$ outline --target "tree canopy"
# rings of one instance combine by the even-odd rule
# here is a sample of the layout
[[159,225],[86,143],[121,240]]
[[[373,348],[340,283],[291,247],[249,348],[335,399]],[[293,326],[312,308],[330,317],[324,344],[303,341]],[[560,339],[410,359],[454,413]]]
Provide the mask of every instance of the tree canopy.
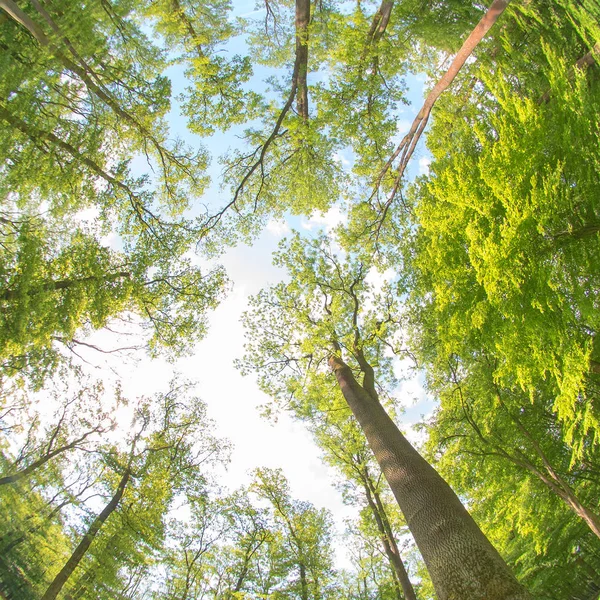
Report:
[[[13,599],[60,598],[343,600],[517,599],[594,600],[600,592],[600,317],[600,70],[600,7],[595,0],[494,0],[485,5],[451,0],[359,1],[266,0],[254,6],[227,0],[0,0],[0,597]],[[234,298],[246,302],[244,350],[229,331],[213,346],[234,353],[248,389],[261,388],[266,418],[291,417],[309,431],[347,508],[354,509],[342,535],[338,515],[319,505],[275,462],[256,466],[234,485],[222,484],[234,440],[223,439],[196,387],[235,377],[195,359],[233,284],[224,267],[244,245],[264,248],[264,228],[286,234],[272,258],[280,280],[257,274],[252,297],[236,288]],[[423,382],[430,409],[416,426],[407,383]],[[156,371],[151,394],[131,389],[131,377],[139,361]],[[198,385],[175,370],[193,362]],[[174,378],[158,382],[167,360]]]

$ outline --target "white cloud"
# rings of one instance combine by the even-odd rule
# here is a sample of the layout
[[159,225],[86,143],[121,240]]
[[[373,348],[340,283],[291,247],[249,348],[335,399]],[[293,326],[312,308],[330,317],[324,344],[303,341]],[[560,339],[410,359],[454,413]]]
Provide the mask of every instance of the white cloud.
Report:
[[339,205],[334,205],[325,213],[320,213],[316,212],[312,214],[308,220],[301,220],[301,226],[307,230],[311,230],[314,228],[324,228],[328,233],[339,224],[345,224],[347,221],[347,216],[345,212],[344,213]]
[[386,269],[384,272],[380,272],[377,268],[372,267],[369,271],[365,279],[368,284],[372,286],[375,292],[376,293],[380,292],[384,284],[391,281],[396,275],[395,271],[391,268]]
[[286,221],[272,219],[268,221],[266,227],[267,231],[278,237],[280,237],[290,232],[290,229]]
[[426,157],[421,157],[418,162],[419,166],[419,174],[423,175],[429,173],[429,167],[431,163],[430,159]]
[[349,160],[341,153],[336,151],[333,155],[333,159],[334,161],[339,163],[343,166],[348,166],[351,164]]
[[406,134],[410,130],[412,123],[412,121],[407,119],[399,119],[396,124],[396,130],[398,134],[402,136]]

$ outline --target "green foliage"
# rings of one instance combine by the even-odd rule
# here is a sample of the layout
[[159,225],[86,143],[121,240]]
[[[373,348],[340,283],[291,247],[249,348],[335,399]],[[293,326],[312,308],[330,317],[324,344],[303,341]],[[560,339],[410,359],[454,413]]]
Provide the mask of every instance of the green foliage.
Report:
[[335,386],[327,361],[339,344],[348,364],[360,374],[362,368],[359,361],[363,359],[378,370],[378,382],[382,389],[391,389],[395,383],[391,359],[387,352],[400,323],[393,285],[384,284],[380,292],[367,282],[368,266],[336,249],[333,242],[322,236],[308,241],[295,234],[290,240],[281,242],[281,251],[275,254],[275,264],[286,269],[290,279],[258,294],[249,300],[251,309],[244,317],[248,340],[245,358],[237,364],[246,373],[256,369],[260,387],[277,401],[295,411],[300,418],[307,417],[314,411],[328,410],[332,400],[331,389]]
[[260,498],[266,500],[272,505],[274,518],[284,540],[284,554],[287,558],[285,565],[285,587],[280,587],[280,591],[285,593],[285,597],[315,600],[335,597],[332,585],[333,573],[333,559],[331,545],[331,517],[325,509],[317,509],[309,503],[295,500],[291,498],[288,484],[281,470],[273,470],[262,468],[254,472],[254,482],[250,489]]
[[599,212],[593,199],[598,193],[598,65],[582,61],[598,40],[595,4],[533,3],[514,6],[501,26],[479,49],[478,61],[468,65],[457,81],[457,91],[439,99],[427,143],[433,155],[429,175],[418,178],[381,232],[381,246],[394,245],[388,257],[404,270],[412,345],[427,374],[429,390],[441,403],[427,427],[429,455],[437,459],[436,468],[467,501],[472,514],[528,587],[540,597],[590,597],[598,583],[592,572],[597,561],[598,541],[582,515],[597,512],[598,393],[596,347],[599,281],[597,276]]
[[430,348],[434,362],[441,365],[457,354],[462,360],[482,350],[494,357],[494,377],[498,383],[519,387],[533,397],[542,382],[553,381],[554,410],[567,425],[566,440],[579,450],[587,433],[598,429],[598,413],[586,398],[591,379],[591,365],[595,364],[595,334],[598,328],[597,227],[599,216],[593,199],[598,192],[596,147],[598,100],[597,77],[575,68],[542,42],[547,89],[535,89],[515,97],[513,79],[499,65],[493,74],[482,69],[477,73],[484,93],[474,93],[474,102],[484,99],[478,110],[473,103],[461,108],[454,97],[442,103],[428,141],[434,155],[430,176],[419,181],[415,190],[415,216],[419,227],[413,238],[416,250],[413,264],[419,278],[414,287],[415,323],[423,347]]
[[[165,52],[148,37],[137,20],[150,14],[168,41],[178,34],[160,20],[167,8],[153,4],[152,10],[142,2],[93,2],[89,7],[30,4],[22,21],[6,16],[0,25],[5,60],[0,83],[4,100],[0,107],[0,155],[5,160],[0,180],[0,224],[2,239],[0,276],[2,319],[0,326],[0,353],[3,375],[27,374],[38,385],[45,370],[52,371],[60,360],[60,346],[78,344],[76,337],[104,327],[117,317],[131,319],[149,331],[145,341],[152,356],[164,350],[173,357],[186,352],[205,333],[205,315],[221,298],[227,281],[221,268],[204,269],[191,253],[207,232],[202,219],[187,216],[192,200],[202,194],[208,182],[205,172],[208,157],[204,149],[189,149],[179,140],[171,141],[165,117],[170,108],[170,81],[163,73],[168,64]],[[212,53],[231,32],[226,28],[206,43]]]
[[[591,595],[599,584],[599,543],[585,523],[585,509],[597,514],[600,350],[599,331],[599,101],[598,52],[600,9],[594,0],[513,3],[436,107],[428,142],[433,158],[429,175],[418,178],[372,235],[394,173],[383,178],[380,198],[370,187],[390,156],[409,73],[425,72],[434,79],[444,53],[452,53],[481,15],[481,5],[423,0],[389,3],[313,3],[307,28],[298,31],[294,2],[267,0],[259,20],[233,20],[230,0],[95,0],[86,3],[34,0],[19,4],[6,0],[0,18],[0,316],[0,477],[20,475],[0,485],[0,592],[16,598],[39,598],[130,467],[133,474],[118,508],[109,517],[65,588],[69,598],[193,598],[208,594],[227,600],[343,598],[384,600],[398,596],[372,512],[363,509],[350,537],[357,578],[333,572],[331,518],[326,512],[293,498],[281,471],[257,470],[252,488],[225,495],[212,486],[208,473],[211,461],[225,462],[226,445],[212,437],[204,405],[183,386],[140,402],[125,446],[114,441],[99,388],[85,386],[61,402],[53,420],[45,423],[27,388],[44,388],[70,365],[63,355],[118,319],[142,333],[140,342],[152,356],[185,354],[206,333],[207,315],[222,297],[228,282],[222,268],[204,265],[194,251],[215,255],[227,244],[253,238],[267,218],[306,214],[350,200],[350,228],[336,237],[304,240],[296,233],[275,257],[289,279],[253,297],[245,320],[249,335],[242,371],[257,371],[261,388],[311,427],[349,503],[368,502],[365,480],[381,498],[395,532],[403,529],[398,513],[389,506],[362,436],[342,400],[326,363],[336,353],[385,404],[396,383],[393,358],[408,331],[416,358],[427,371],[429,389],[441,404],[427,427],[429,451],[444,477],[463,495],[488,536],[539,598]],[[184,71],[188,86],[178,101],[191,133],[209,137],[234,127],[242,142],[221,158],[226,204],[220,212],[200,216],[195,205],[207,188],[208,151],[172,139],[167,117],[172,110],[169,67]],[[397,275],[379,287],[373,284],[374,269],[392,266]],[[273,75],[259,94],[254,79],[268,68]],[[433,595],[425,574],[418,590],[422,599]]]

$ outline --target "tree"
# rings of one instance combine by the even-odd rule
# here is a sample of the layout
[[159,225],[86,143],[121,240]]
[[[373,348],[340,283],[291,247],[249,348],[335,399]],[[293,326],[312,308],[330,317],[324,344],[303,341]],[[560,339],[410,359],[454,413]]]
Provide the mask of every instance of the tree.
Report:
[[13,485],[8,485],[0,487],[0,591],[5,597],[17,600],[28,600],[39,597],[43,593],[48,565],[64,562],[70,551],[70,540],[60,511],[67,506],[75,504],[80,494],[84,494],[90,485],[90,481],[70,481],[59,470],[47,469],[42,473],[31,479],[23,479]]
[[[598,283],[594,266],[597,260],[597,208],[590,203],[596,184],[595,170],[579,160],[571,145],[564,147],[563,140],[573,132],[579,152],[594,153],[597,79],[568,61],[545,43],[531,52],[540,57],[536,74],[506,75],[505,64],[491,72],[486,68],[478,70],[479,90],[472,91],[472,101],[459,105],[450,97],[438,109],[438,118],[428,140],[435,158],[430,175],[415,186],[411,214],[404,224],[410,240],[402,265],[411,278],[411,305],[415,347],[421,348],[421,360],[435,370],[444,370],[456,358],[469,369],[473,359],[482,362],[487,355],[493,370],[492,378],[501,388],[526,391],[532,398],[554,399],[551,410],[565,423],[564,437],[576,452],[583,451],[588,434],[598,430],[597,417],[592,405],[596,392],[596,306]],[[573,18],[564,25],[566,36],[578,38],[598,30],[582,20],[587,15],[567,13]],[[551,101],[539,103],[541,95],[549,89]]]
[[[305,244],[296,235],[287,248],[277,255],[277,262],[288,269],[292,281],[262,292],[252,300],[253,312],[245,317],[250,339],[245,360],[245,370],[258,367],[260,386],[279,399],[289,398],[290,404],[305,402],[318,392],[315,381],[323,380],[325,364],[333,372],[342,393],[362,429],[406,519],[407,524],[424,559],[439,598],[528,598],[529,594],[519,585],[498,553],[481,532],[450,487],[407,441],[380,403],[373,365],[381,368],[383,382],[390,377],[390,361],[383,357],[384,340],[394,331],[397,316],[391,287],[374,298],[375,308],[370,310],[363,306],[369,285],[364,282],[368,271],[364,264],[349,260],[345,265],[336,257],[322,238]],[[355,373],[364,375],[362,384],[358,382]],[[295,332],[291,339],[285,332]]]
[[[340,485],[347,503],[362,505],[360,532],[367,539],[372,532],[377,537],[389,564],[393,577],[393,584],[396,599],[416,600],[416,596],[398,547],[397,538],[393,529],[390,506],[384,496],[381,475],[377,465],[373,465],[373,460],[363,433],[354,420],[348,418],[349,411],[338,391],[329,401],[330,408],[322,415],[313,412],[309,418],[309,425],[318,444],[324,454],[324,460],[336,469],[343,477]],[[324,388],[321,392],[324,396],[327,392]]]
[[507,7],[511,0],[494,0],[486,13],[465,41],[457,53],[448,69],[431,90],[407,133],[392,154],[376,180],[376,189],[391,168],[396,158],[400,157],[399,163],[395,170],[393,188],[386,202],[381,209],[381,220],[385,219],[386,214],[400,187],[405,171],[417,145],[424,131],[435,103],[440,96],[451,84],[458,73],[479,43],[487,33]]
[[329,597],[329,586],[332,568],[332,559],[330,543],[331,529],[330,517],[324,509],[318,510],[309,503],[295,500],[291,498],[288,484],[281,470],[274,470],[262,468],[254,471],[254,482],[250,489],[260,497],[272,505],[275,521],[279,523],[286,542],[286,553],[288,557],[288,572],[283,584],[283,590],[302,600],[313,600]]
[[[215,307],[227,281],[221,268],[204,269],[190,253],[206,236],[205,215],[194,218],[185,213],[205,189],[207,156],[202,147],[193,152],[179,141],[169,142],[165,116],[170,106],[170,81],[162,74],[167,65],[164,51],[150,41],[135,22],[147,10],[143,2],[124,3],[98,2],[88,6],[31,3],[25,10],[10,0],[2,4],[3,75],[0,84],[5,99],[0,107],[1,152],[5,165],[0,182],[1,288],[0,358],[5,376],[25,375],[39,385],[45,372],[54,370],[61,357],[61,346],[78,347],[85,332],[103,328],[116,318],[129,318],[152,332],[145,341],[154,355],[162,348],[177,355],[202,336],[205,329],[205,310]],[[148,172],[130,164],[144,156]],[[157,27],[165,26],[164,16],[157,7]],[[211,54],[223,36],[212,42]]]
[[585,444],[586,454],[578,460],[565,441],[567,436],[557,417],[552,411],[553,398],[544,399],[545,389],[539,387],[533,402],[515,386],[507,389],[501,388],[492,379],[492,365],[484,363],[470,365],[468,370],[461,364],[450,364],[451,378],[444,386],[441,376],[438,381],[441,404],[436,425],[432,430],[432,440],[454,439],[458,452],[473,453],[505,460],[526,471],[543,483],[550,492],[557,495],[576,515],[584,521],[595,535],[600,537],[600,518],[591,505],[596,494],[586,487],[595,485],[594,480],[598,477],[592,466],[598,461],[594,457],[596,449],[592,440]]
[[[142,556],[152,549],[159,548],[164,538],[165,517],[177,494],[199,495],[206,481],[202,468],[215,461],[223,460],[227,446],[207,433],[210,422],[206,418],[204,405],[196,398],[188,396],[189,384],[173,384],[167,393],[157,395],[152,402],[146,400],[141,402],[136,412],[136,419],[130,435],[130,449],[125,452],[109,448],[104,452],[104,461],[112,473],[101,482],[109,489],[109,501],[100,512],[92,518],[79,542],[62,568],[54,577],[43,597],[54,598],[66,586],[75,570],[83,563],[92,545],[108,524],[120,518],[123,522],[112,533],[113,552],[118,546],[117,541],[122,540],[130,552],[134,549],[129,542],[135,538],[146,548]],[[74,583],[85,592],[94,582],[94,577],[86,576],[83,582]],[[112,568],[112,577],[122,572],[126,552]],[[87,574],[93,573],[88,567]]]
[[[99,438],[114,427],[114,422],[110,419],[108,410],[103,409],[101,400],[103,389],[100,383],[89,385],[83,385],[74,392],[66,386],[57,387],[52,390],[54,399],[46,398],[45,403],[53,402],[59,406],[51,423],[44,426],[44,434],[40,436],[39,429],[43,419],[39,410],[32,412],[29,406],[26,415],[20,414],[14,415],[11,420],[15,423],[11,428],[17,432],[14,439],[25,438],[15,458],[11,460],[5,455],[2,462],[7,463],[1,471],[0,485],[14,484],[42,468],[51,460],[64,460],[67,453],[78,451],[92,451]],[[27,431],[22,433],[23,419],[27,421]],[[55,402],[63,396],[67,396],[63,402]]]

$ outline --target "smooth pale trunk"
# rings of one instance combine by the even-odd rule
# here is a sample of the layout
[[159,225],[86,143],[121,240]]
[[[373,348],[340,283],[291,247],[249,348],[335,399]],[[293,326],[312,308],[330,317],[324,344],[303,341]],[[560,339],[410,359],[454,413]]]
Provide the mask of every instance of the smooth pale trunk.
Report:
[[418,453],[405,438],[383,408],[355,379],[350,368],[340,358],[332,357],[329,362],[347,402],[362,428],[369,444],[396,498],[428,569],[439,600],[529,600],[533,597],[518,583],[499,554],[483,534],[447,483]]

